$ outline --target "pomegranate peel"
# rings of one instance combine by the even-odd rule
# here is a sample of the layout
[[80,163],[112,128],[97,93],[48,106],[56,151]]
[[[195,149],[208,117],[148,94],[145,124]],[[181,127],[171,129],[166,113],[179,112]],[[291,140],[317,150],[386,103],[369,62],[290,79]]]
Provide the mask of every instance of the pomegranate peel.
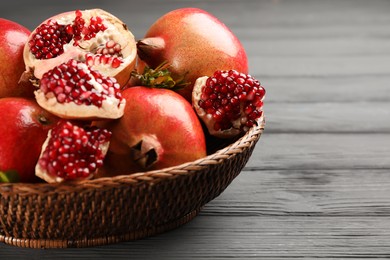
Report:
[[42,22],[31,34],[28,41],[25,45],[23,55],[26,66],[26,75],[40,80],[45,72],[71,59],[87,62],[90,67],[99,71],[106,76],[115,77],[120,85],[124,86],[127,82],[134,67],[137,53],[135,40],[133,35],[122,21],[113,15],[101,9],[91,9],[81,11],[79,10],[58,14]]
[[23,59],[23,49],[28,39],[30,32],[27,28],[15,22],[6,19],[0,18],[0,98],[7,97],[33,97],[33,93],[34,89],[30,82],[25,82],[19,84],[19,78],[25,69],[25,65]]
[[48,131],[55,126],[59,119],[47,111],[42,108],[32,99],[17,97],[0,98],[0,121],[2,122],[0,125],[0,171],[10,178],[9,174],[14,171],[17,176],[19,182],[35,182],[39,180],[34,174],[34,169],[40,153],[42,145],[46,139]]

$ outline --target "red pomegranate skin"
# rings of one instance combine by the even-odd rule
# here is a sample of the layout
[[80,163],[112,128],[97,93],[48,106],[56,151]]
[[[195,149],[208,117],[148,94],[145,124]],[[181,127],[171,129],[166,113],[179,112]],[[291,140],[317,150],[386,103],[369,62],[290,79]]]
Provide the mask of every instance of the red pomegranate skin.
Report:
[[23,58],[23,52],[24,46],[27,41],[30,31],[23,26],[15,22],[6,19],[0,18],[0,97],[14,97],[18,96],[29,97],[33,97],[33,89],[31,84],[23,83],[25,84],[18,84],[20,77],[25,70],[25,66]]
[[[204,133],[200,122],[196,114],[189,103],[182,96],[170,90],[137,86],[126,89],[122,92],[122,96],[126,99],[126,105],[123,117],[110,123],[108,127],[112,134],[108,156],[108,162],[109,172],[116,174],[125,173],[132,173],[140,171],[155,170],[177,165],[198,159],[206,156],[206,143]],[[137,164],[131,154],[133,149],[141,140],[146,149],[154,148],[157,154],[157,161],[149,167],[142,167]]]
[[244,73],[248,73],[248,62],[246,53],[242,44],[229,28],[213,15],[201,9],[195,8],[181,8],[170,12],[159,18],[149,29],[142,40],[138,42],[139,55],[150,67],[155,67],[167,60],[171,65],[171,71],[176,77],[185,76],[185,80],[192,84],[179,92],[190,102],[193,85],[198,77],[205,76],[210,76],[217,70],[225,70],[234,69]]
[[43,144],[47,136],[49,129],[54,126],[58,119],[41,108],[35,101],[35,100],[17,97],[1,98],[0,101],[0,151],[0,171],[16,170],[19,176],[19,182],[34,182],[38,180],[35,176],[34,170]]

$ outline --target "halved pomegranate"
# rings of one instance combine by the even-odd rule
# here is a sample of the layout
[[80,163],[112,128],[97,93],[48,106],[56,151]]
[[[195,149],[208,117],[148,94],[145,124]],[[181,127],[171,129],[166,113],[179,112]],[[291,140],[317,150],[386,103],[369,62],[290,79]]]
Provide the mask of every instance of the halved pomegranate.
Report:
[[79,10],[70,12],[61,13],[46,20],[35,29],[31,34],[24,48],[24,59],[26,66],[25,78],[41,79],[44,73],[58,65],[68,61],[70,59],[74,59],[87,62],[92,68],[98,70],[105,76],[115,77],[121,86],[125,85],[129,79],[135,64],[137,51],[134,36],[123,22],[111,14],[101,9],[91,9],[82,11]]
[[263,101],[265,94],[265,90],[258,80],[247,74],[239,72],[235,70],[217,70],[212,77],[203,76],[197,79],[195,83],[192,95],[192,103],[198,115],[207,127],[210,134],[217,137],[224,138],[229,138],[234,137],[249,130],[249,128],[263,120]]
[[126,100],[122,98],[120,87],[115,78],[102,76],[99,72],[92,69],[85,63],[71,59],[67,62],[55,67],[44,74],[40,81],[39,88],[35,93],[36,99],[39,105],[54,114],[62,118],[71,119],[94,119],[98,118],[111,119],[120,118],[123,114]]
[[50,183],[71,180],[90,179],[103,164],[103,160],[108,150],[111,132],[105,129],[101,129],[94,127],[85,127],[79,126],[68,121],[60,121],[54,128],[49,131],[46,141],[43,145],[39,159],[35,169],[36,176]]

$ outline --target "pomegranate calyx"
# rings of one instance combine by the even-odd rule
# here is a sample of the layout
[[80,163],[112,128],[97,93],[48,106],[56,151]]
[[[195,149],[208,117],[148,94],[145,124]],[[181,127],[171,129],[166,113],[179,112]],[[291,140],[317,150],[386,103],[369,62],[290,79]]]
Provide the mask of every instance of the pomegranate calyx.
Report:
[[28,71],[24,71],[21,75],[19,79],[18,84],[25,84],[29,83],[33,85],[34,87],[39,88],[39,79],[37,79],[34,75],[34,69],[32,69]]
[[151,167],[154,163],[158,161],[158,155],[155,149],[150,147],[141,140],[141,141],[136,144],[135,146],[131,147],[131,156],[134,162],[135,162],[144,169]]
[[155,135],[150,135],[146,134],[141,136],[138,140],[134,140],[133,145],[130,145],[130,157],[134,163],[135,163],[143,169],[150,169],[156,163],[160,160],[163,153],[163,149],[161,143]]
[[185,76],[175,79],[171,76],[170,65],[167,61],[165,61],[159,65],[154,69],[148,66],[145,66],[144,70],[141,74],[134,70],[131,75],[140,81],[140,85],[153,88],[159,88],[170,89],[176,91],[184,88],[190,84],[190,82],[185,82],[184,77]]
[[39,114],[37,117],[37,120],[40,124],[45,126],[50,125],[53,123],[51,120],[44,115],[43,114]]

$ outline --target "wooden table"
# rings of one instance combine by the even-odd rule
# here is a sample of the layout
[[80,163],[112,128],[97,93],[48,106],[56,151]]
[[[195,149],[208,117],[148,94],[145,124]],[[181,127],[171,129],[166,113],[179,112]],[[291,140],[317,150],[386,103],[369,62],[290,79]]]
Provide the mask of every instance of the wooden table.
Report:
[[194,6],[208,10],[225,22],[241,40],[248,52],[251,74],[260,79],[267,90],[265,109],[267,120],[266,129],[246,167],[224,193],[206,206],[197,218],[176,230],[142,240],[92,248],[51,250],[26,249],[0,244],[0,259],[24,258],[29,259],[63,259],[67,258],[98,259],[239,259],[319,257],[326,258],[379,258],[390,257],[390,0],[295,1],[233,1],[152,1],[146,0],[135,3],[119,1],[63,1],[54,6],[39,0],[33,2],[9,1],[0,3],[1,16],[21,23],[32,29],[50,15],[72,9],[98,7],[111,11],[126,22],[137,38],[141,38],[152,22],[167,11],[184,6]]

